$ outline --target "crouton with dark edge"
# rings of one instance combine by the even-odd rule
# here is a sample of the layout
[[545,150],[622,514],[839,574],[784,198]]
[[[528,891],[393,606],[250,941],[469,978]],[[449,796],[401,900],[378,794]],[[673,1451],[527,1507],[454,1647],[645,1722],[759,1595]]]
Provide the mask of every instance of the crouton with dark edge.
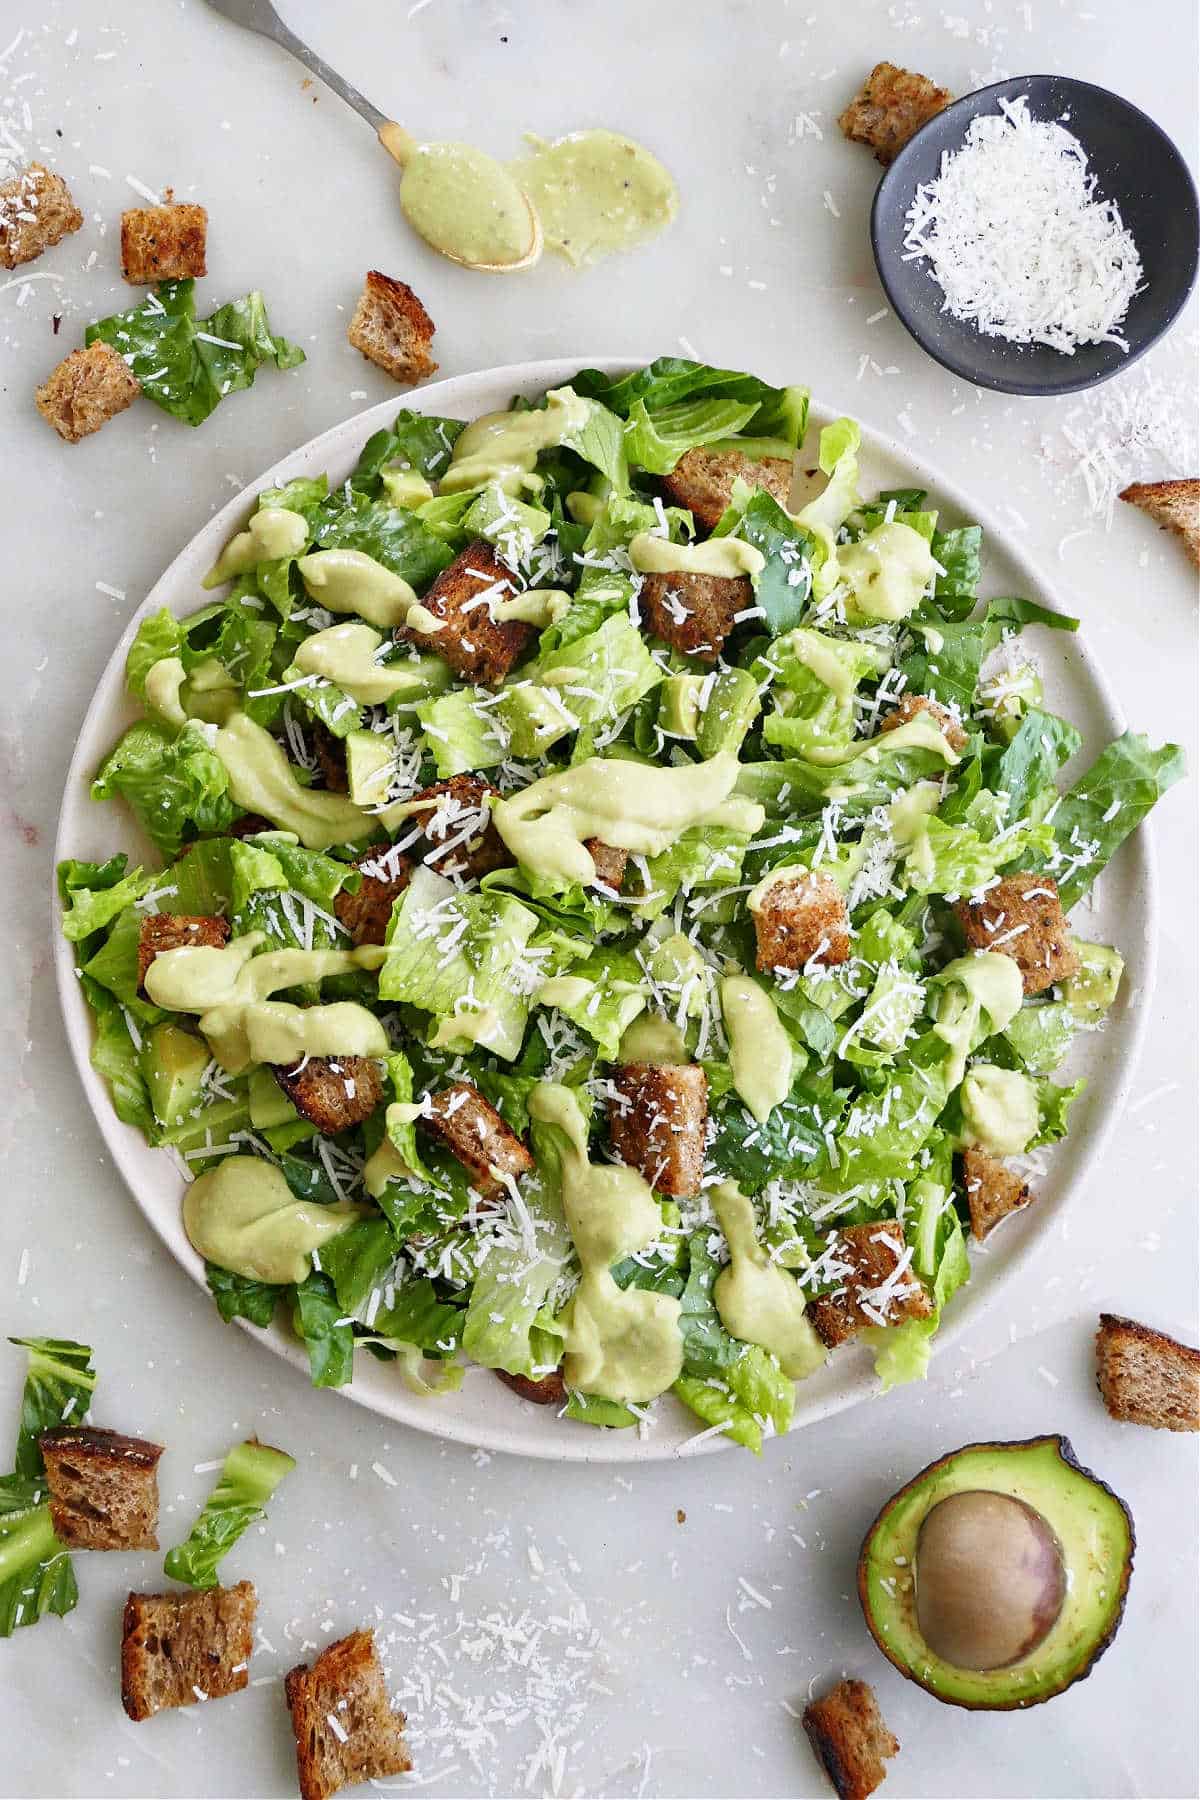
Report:
[[524,1143],[482,1093],[469,1082],[459,1080],[431,1097],[431,1114],[419,1120],[423,1129],[445,1146],[469,1173],[473,1185],[484,1198],[496,1198],[507,1190],[506,1176],[518,1181],[533,1168],[533,1157]]
[[157,1550],[158,1491],[156,1470],[163,1446],[104,1429],[82,1426],[56,1429],[40,1435],[39,1443],[45,1466],[53,1528],[59,1540],[70,1548],[98,1550]]
[[269,1065],[278,1084],[301,1115],[323,1135],[334,1135],[362,1122],[374,1112],[383,1099],[383,1081],[377,1064],[371,1059],[357,1056],[323,1057],[310,1056],[295,1066]]
[[815,1754],[840,1800],[866,1800],[886,1778],[884,1759],[897,1755],[901,1745],[882,1720],[873,1688],[869,1684],[853,1679],[843,1679],[822,1698],[808,1703],[803,1714],[803,1726]]
[[522,621],[492,619],[488,599],[503,598],[512,588],[511,573],[497,559],[490,545],[479,539],[468,546],[437,578],[421,603],[426,610],[444,623],[436,631],[422,632],[406,625],[396,628],[396,641],[413,642],[441,656],[463,681],[491,687],[501,684],[530,641],[534,628]]
[[608,1099],[608,1118],[612,1144],[621,1160],[638,1171],[653,1189],[672,1198],[692,1197],[700,1190],[708,1115],[708,1077],[697,1064],[675,1065],[633,1063],[616,1066],[612,1073],[614,1091]]
[[981,1242],[1007,1216],[1031,1203],[1035,1196],[1027,1182],[994,1156],[976,1147],[967,1147],[962,1153],[962,1170],[973,1239]]
[[412,385],[436,372],[438,366],[429,353],[436,327],[420,300],[407,284],[370,270],[347,332],[350,344],[402,385]]
[[834,966],[846,962],[850,954],[849,919],[844,894],[830,876],[804,871],[785,874],[766,888],[752,910],[757,946],[756,964],[760,971]]
[[1113,1419],[1171,1431],[1200,1432],[1200,1351],[1129,1318],[1103,1313],[1096,1338],[1097,1381],[1104,1404]]
[[751,487],[764,489],[786,510],[792,482],[793,466],[790,459],[770,457],[757,461],[738,451],[718,451],[695,447],[685,452],[671,472],[663,479],[672,501],[690,511],[699,526],[711,531],[730,504],[735,481],[740,479]]
[[203,277],[206,273],[206,240],[208,216],[204,206],[191,203],[171,203],[125,210],[121,219],[121,249],[122,273],[126,282],[135,285],[151,285],[164,280],[179,280]]
[[180,948],[207,947],[221,947],[229,941],[231,927],[225,918],[214,915],[181,915],[161,913],[144,915],[140,923],[138,945],[138,987],[142,992],[148,968],[158,954]]
[[1134,483],[1122,490],[1119,498],[1141,509],[1162,528],[1170,530],[1179,536],[1192,562],[1200,567],[1200,477],[1149,483]]
[[163,1709],[192,1705],[224,1697],[247,1687],[257,1601],[255,1585],[245,1580],[231,1588],[217,1587],[199,1591],[128,1595],[124,1611],[121,1652],[121,1691],[123,1707],[130,1718],[140,1723]]
[[950,709],[928,696],[917,693],[905,693],[896,707],[881,719],[879,729],[882,734],[899,728],[923,713],[928,714],[936,723],[946,740],[955,751],[962,752],[968,744],[968,735]]
[[707,663],[716,663],[739,614],[754,607],[753,589],[749,577],[724,577],[692,572],[651,573],[645,574],[637,597],[644,629],[673,648]]
[[511,1374],[502,1370],[496,1370],[497,1377],[522,1399],[540,1405],[562,1405],[566,1399],[565,1383],[561,1372],[557,1370],[539,1378]]
[[337,919],[349,932],[355,946],[384,945],[394,903],[409,885],[414,865],[411,859],[394,847],[376,845],[357,855],[353,865],[361,875],[361,885],[356,894],[341,890],[335,898],[334,909]]
[[129,407],[141,391],[141,385],[118,352],[99,339],[87,347],[73,351],[57,365],[35,395],[37,408],[65,442],[74,443],[99,430],[107,421]]
[[490,798],[499,792],[486,781],[473,774],[459,774],[418,791],[409,803],[413,824],[420,824],[430,846],[423,858],[426,865],[443,875],[477,879],[498,868],[511,866],[514,860],[491,819]]
[[891,1325],[911,1319],[928,1318],[934,1307],[921,1281],[907,1268],[897,1277],[906,1249],[902,1227],[889,1220],[845,1227],[833,1237],[835,1266],[843,1271],[832,1276],[836,1284],[831,1293],[814,1298],[806,1308],[814,1326],[826,1346],[833,1349],[864,1327]]
[[871,148],[881,164],[888,166],[921,127],[950,104],[953,97],[949,90],[939,87],[923,75],[909,71],[887,62],[880,62],[873,69],[860,90],[839,117],[838,124],[846,138]]
[[349,790],[345,743],[319,721],[313,719],[309,724],[308,729],[319,774],[324,788],[330,792],[344,794]]
[[584,839],[583,847],[592,858],[595,869],[594,883],[617,894],[621,889],[630,853],[624,849],[608,845],[595,838]]
[[82,226],[83,217],[62,177],[34,161],[22,173],[0,185],[0,265],[10,270],[32,261]]
[[412,1767],[403,1735],[405,1714],[392,1712],[372,1630],[359,1630],[327,1647],[312,1666],[299,1664],[285,1676],[285,1693],[294,1732],[301,1800],[326,1800],[341,1788],[405,1773]]
[[1004,953],[1019,964],[1025,996],[1037,995],[1078,971],[1080,965],[1053,877],[1042,873],[1021,873],[1006,875],[979,897],[958,902],[955,909],[969,949]]

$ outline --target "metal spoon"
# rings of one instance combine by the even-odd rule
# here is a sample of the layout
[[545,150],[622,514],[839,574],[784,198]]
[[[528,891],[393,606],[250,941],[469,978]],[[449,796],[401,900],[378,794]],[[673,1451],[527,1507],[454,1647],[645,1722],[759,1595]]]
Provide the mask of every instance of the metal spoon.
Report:
[[[260,34],[288,51],[349,105],[371,126],[383,148],[403,170],[419,145],[409,132],[388,118],[291,31],[268,0],[206,0],[210,7],[237,25]],[[448,258],[465,266],[489,272],[516,272],[537,262],[543,250],[542,226],[536,212],[522,192],[529,219],[530,235],[529,250],[517,261],[498,263],[472,261],[456,256],[438,244],[433,246]]]

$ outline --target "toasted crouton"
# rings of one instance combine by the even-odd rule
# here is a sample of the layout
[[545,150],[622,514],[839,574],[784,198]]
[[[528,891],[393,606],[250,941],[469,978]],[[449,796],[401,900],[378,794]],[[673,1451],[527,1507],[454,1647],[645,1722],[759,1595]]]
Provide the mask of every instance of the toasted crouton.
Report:
[[410,859],[397,849],[376,845],[356,856],[354,864],[363,878],[358,893],[339,892],[334,903],[335,915],[349,932],[355,945],[384,945],[395,901],[409,885],[414,865]]
[[466,1169],[476,1190],[486,1198],[495,1198],[507,1191],[508,1179],[519,1179],[533,1167],[533,1158],[523,1141],[513,1131],[494,1106],[470,1082],[458,1081],[431,1097],[432,1113],[420,1121],[423,1128],[445,1146]]
[[1098,1386],[1106,1408],[1114,1419],[1172,1431],[1200,1431],[1200,1351],[1134,1320],[1102,1313],[1096,1339]]
[[613,1091],[607,1103],[611,1142],[622,1161],[638,1170],[653,1189],[672,1198],[692,1197],[700,1190],[708,1116],[708,1077],[697,1064],[677,1065],[630,1063],[613,1069]]
[[884,733],[897,729],[922,713],[927,713],[937,724],[946,740],[955,751],[962,752],[968,744],[968,734],[950,709],[927,695],[910,692],[904,694],[896,707],[887,713],[880,721],[879,730]]
[[422,303],[406,284],[373,270],[369,272],[347,333],[350,344],[402,385],[412,385],[436,372],[438,365],[428,353],[436,327]]
[[308,730],[321,780],[327,792],[346,794],[349,789],[345,743],[316,719],[308,722]]
[[157,1549],[158,1491],[156,1469],[164,1447],[109,1430],[83,1426],[49,1431],[39,1437],[50,1494],[51,1517],[56,1537],[68,1547],[97,1550]]
[[369,1058],[354,1056],[325,1057],[309,1056],[295,1066],[269,1065],[278,1084],[302,1116],[314,1125],[322,1135],[334,1135],[360,1123],[374,1112],[383,1099],[383,1081],[377,1064]]
[[301,1800],[326,1800],[341,1788],[406,1772],[412,1767],[403,1735],[405,1715],[391,1710],[383,1673],[371,1630],[359,1630],[327,1647],[312,1666],[299,1664],[285,1676],[285,1692],[295,1738]]
[[514,1375],[498,1369],[496,1373],[502,1382],[521,1398],[539,1405],[562,1405],[566,1398],[565,1382],[560,1371],[556,1370],[540,1378],[535,1378],[522,1375]]
[[422,632],[406,625],[396,628],[397,641],[414,642],[444,658],[463,681],[494,687],[503,681],[529,642],[534,628],[522,621],[492,619],[487,599],[504,594],[511,586],[511,574],[497,559],[491,546],[479,539],[471,544],[439,575],[421,605],[443,623],[437,631]]
[[752,488],[763,488],[786,510],[792,484],[793,466],[790,459],[771,457],[755,460],[738,451],[720,452],[702,448],[687,450],[663,481],[672,500],[692,513],[698,525],[711,531],[729,506],[735,481],[739,478]]
[[1200,477],[1149,483],[1135,483],[1121,491],[1119,498],[1140,508],[1160,526],[1173,531],[1181,538],[1193,563],[1200,566]]
[[909,1271],[907,1262],[897,1280],[906,1251],[902,1226],[890,1220],[845,1227],[828,1240],[833,1248],[833,1275],[837,1284],[831,1293],[812,1299],[807,1309],[815,1328],[827,1347],[834,1348],[865,1326],[881,1326],[929,1316],[933,1305],[921,1281]]
[[34,260],[64,237],[80,229],[83,218],[62,178],[35,161],[19,175],[0,185],[0,266],[11,269]]
[[148,286],[164,280],[178,280],[202,277],[206,274],[206,239],[208,216],[204,206],[191,203],[172,203],[125,210],[121,219],[121,247],[122,273],[126,283]]
[[182,948],[203,947],[222,947],[230,938],[230,926],[225,918],[214,915],[182,915],[162,913],[145,915],[140,922],[138,946],[138,991],[143,992],[146,973],[158,953]]
[[74,443],[99,430],[107,421],[129,407],[140,392],[142,386],[115,349],[99,340],[82,349],[76,349],[58,364],[35,394],[36,406],[64,441]]
[[424,855],[424,864],[442,874],[478,879],[496,869],[513,865],[513,858],[492,821],[490,799],[498,790],[476,775],[462,773],[418,791],[409,803],[414,823],[419,823],[431,848]]
[[748,576],[731,578],[691,572],[645,573],[637,598],[643,625],[652,635],[685,654],[707,663],[715,663],[739,614],[753,608],[753,590]]
[[200,1591],[129,1595],[124,1610],[121,1656],[121,1688],[123,1708],[131,1719],[140,1722],[167,1708],[189,1706],[235,1693],[247,1687],[257,1600],[254,1584],[244,1580],[232,1588],[216,1587]]
[[846,962],[850,954],[849,919],[845,897],[832,878],[817,872],[791,872],[782,875],[766,889],[752,909],[757,945],[756,966],[762,970],[828,967]]
[[1053,877],[1043,873],[1018,873],[1005,876],[978,898],[959,902],[955,909],[969,949],[1001,952],[1016,961],[1021,971],[1024,995],[1036,995],[1078,971],[1080,965]]
[[896,1756],[901,1745],[882,1720],[872,1686],[856,1679],[842,1679],[827,1695],[806,1705],[802,1723],[813,1749],[840,1800],[865,1800],[886,1778],[884,1759]]
[[591,856],[595,867],[594,883],[615,893],[621,889],[630,853],[624,849],[608,845],[595,838],[585,839],[583,846]]
[[1028,1183],[1008,1169],[1002,1161],[979,1148],[968,1146],[962,1153],[963,1180],[969,1210],[972,1236],[977,1241],[983,1241],[1004,1218],[1032,1202],[1035,1196]]
[[860,90],[840,115],[838,123],[845,136],[872,149],[881,165],[889,165],[920,128],[950,104],[953,97],[949,90],[939,87],[927,78],[887,62],[880,62],[873,69]]
[[[237,819],[228,827],[228,835],[238,838],[243,838],[263,832],[269,832],[279,829],[263,815],[249,811]],[[185,846],[185,853],[190,846]]]

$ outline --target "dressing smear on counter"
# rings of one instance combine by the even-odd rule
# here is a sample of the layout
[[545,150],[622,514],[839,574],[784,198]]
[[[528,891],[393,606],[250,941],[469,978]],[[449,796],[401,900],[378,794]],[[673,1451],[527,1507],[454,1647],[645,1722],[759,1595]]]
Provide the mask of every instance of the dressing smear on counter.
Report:
[[608,130],[597,129],[571,134],[550,144],[528,133],[533,154],[510,165],[513,174],[541,219],[546,245],[578,267],[632,246],[664,229],[674,218],[678,204],[678,190],[671,174],[649,151],[632,140]]
[[906,219],[905,260],[928,259],[930,273],[945,295],[944,311],[975,325],[982,334],[1021,344],[1043,344],[1069,356],[1088,343],[1109,342],[1129,348],[1118,328],[1144,278],[1138,249],[1115,204],[1098,196],[1082,144],[1060,123],[1032,119],[1024,95],[1012,101],[1000,100],[1000,111],[973,119],[961,150],[943,155],[939,176],[918,188]]

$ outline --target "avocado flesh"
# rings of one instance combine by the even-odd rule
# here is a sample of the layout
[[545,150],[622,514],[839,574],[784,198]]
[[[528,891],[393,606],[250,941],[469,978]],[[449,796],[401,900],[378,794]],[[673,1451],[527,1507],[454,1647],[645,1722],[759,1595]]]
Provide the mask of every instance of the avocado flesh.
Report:
[[155,1117],[163,1127],[170,1129],[181,1125],[201,1102],[204,1074],[211,1060],[211,1054],[204,1040],[170,1023],[158,1023],[148,1034],[141,1052],[141,1063]]
[[[859,1560],[858,1587],[868,1627],[886,1656],[904,1674],[942,1701],[974,1709],[1014,1709],[1044,1702],[1087,1674],[1113,1637],[1120,1622],[1133,1561],[1133,1523],[1123,1502],[1075,1460],[1069,1441],[1056,1435],[1021,1442],[970,1445],[932,1464],[889,1501],[869,1530]],[[1059,1616],[1041,1642],[1009,1664],[985,1671],[960,1668],[935,1655],[920,1633],[916,1613],[917,1543],[922,1522],[939,1502],[957,1493],[989,1491],[1017,1499],[1042,1516],[1061,1547],[1068,1587]]]

